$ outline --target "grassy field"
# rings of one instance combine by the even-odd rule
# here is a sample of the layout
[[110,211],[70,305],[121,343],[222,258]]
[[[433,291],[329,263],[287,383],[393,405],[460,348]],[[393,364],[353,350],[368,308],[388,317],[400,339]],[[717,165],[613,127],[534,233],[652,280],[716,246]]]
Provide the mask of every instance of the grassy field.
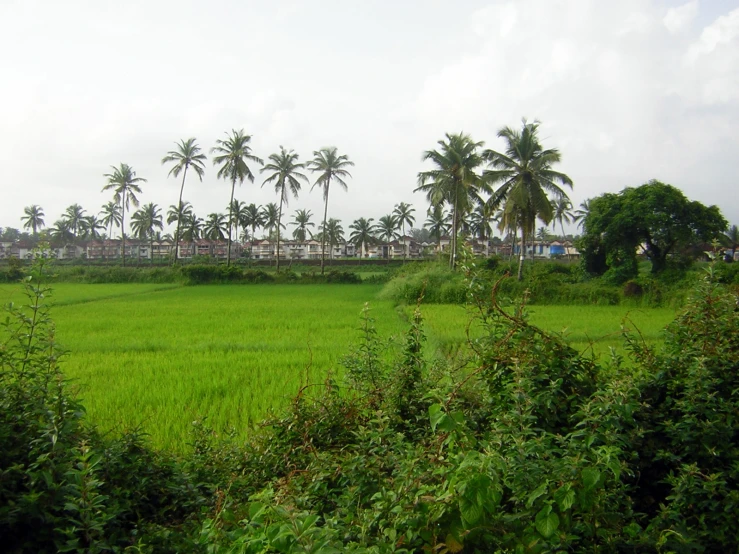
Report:
[[[340,360],[359,336],[359,315],[365,302],[370,301],[380,337],[400,334],[406,327],[405,317],[411,308],[397,309],[388,301],[375,300],[381,285],[269,285],[184,287],[173,285],[85,285],[55,284],[53,316],[58,326],[57,340],[69,351],[62,368],[78,387],[92,421],[108,431],[141,426],[158,446],[184,451],[192,421],[206,417],[209,424],[219,431],[233,426],[242,436],[271,409],[284,407],[303,382],[320,382],[329,371],[340,372]],[[532,323],[553,331],[562,331],[577,349],[601,352],[620,345],[618,332],[627,307],[534,306],[529,309]],[[431,349],[452,354],[464,340],[468,314],[462,306],[430,305],[422,307]],[[659,341],[661,329],[674,317],[673,309],[633,310],[628,314],[649,342]],[[0,302],[22,301],[19,285],[0,285]]]

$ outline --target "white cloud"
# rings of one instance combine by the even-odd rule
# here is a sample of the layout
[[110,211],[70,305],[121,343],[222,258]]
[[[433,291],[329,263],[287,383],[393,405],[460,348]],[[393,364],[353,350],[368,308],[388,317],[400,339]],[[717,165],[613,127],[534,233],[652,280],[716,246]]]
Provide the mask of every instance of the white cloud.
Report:
[[678,7],[669,9],[663,19],[663,23],[670,33],[679,33],[688,27],[698,14],[699,8],[699,0],[692,0]]

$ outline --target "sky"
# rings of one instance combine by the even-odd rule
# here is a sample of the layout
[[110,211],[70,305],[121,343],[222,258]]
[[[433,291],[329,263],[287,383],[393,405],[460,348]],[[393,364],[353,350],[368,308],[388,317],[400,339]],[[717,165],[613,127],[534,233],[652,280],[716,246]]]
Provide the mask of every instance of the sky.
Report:
[[[0,226],[20,227],[24,206],[40,204],[50,226],[70,204],[79,203],[92,214],[113,197],[101,191],[111,167],[126,162],[146,181],[140,200],[166,208],[177,201],[180,181],[169,177],[160,159],[181,139],[195,137],[205,152],[234,128],[252,135],[253,153],[265,159],[283,145],[307,161],[319,147],[335,146],[355,163],[347,191],[332,189],[328,215],[342,220],[345,230],[356,217],[380,218],[401,201],[415,205],[418,227],[424,222],[427,205],[424,195],[414,192],[418,172],[431,168],[420,157],[448,133],[465,132],[494,150],[504,147],[496,132],[504,126],[520,126],[521,118],[538,119],[543,146],[560,149],[562,161],[557,168],[575,181],[570,196],[576,208],[584,199],[658,179],[678,187],[691,199],[718,205],[729,222],[739,225],[739,0],[537,0],[497,1],[467,0],[315,0],[311,1],[189,0],[0,0]],[[218,179],[209,160],[203,183],[188,178],[184,195],[199,216],[226,211],[231,184]],[[236,187],[236,199],[262,205],[278,198],[254,165],[256,181]],[[289,218],[296,208],[311,210],[317,223],[323,213],[321,193],[306,186],[285,210]]]

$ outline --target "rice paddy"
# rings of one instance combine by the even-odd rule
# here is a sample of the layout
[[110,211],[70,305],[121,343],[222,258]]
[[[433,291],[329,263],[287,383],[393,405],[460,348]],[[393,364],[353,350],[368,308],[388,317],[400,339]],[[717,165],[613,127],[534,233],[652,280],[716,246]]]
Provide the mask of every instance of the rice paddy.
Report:
[[[149,434],[154,445],[177,451],[185,451],[193,420],[205,419],[217,432],[233,428],[242,437],[271,410],[283,408],[304,382],[321,382],[330,372],[341,374],[340,360],[359,337],[360,314],[365,302],[370,301],[380,338],[403,333],[409,308],[397,309],[388,301],[376,300],[380,285],[245,285],[187,287],[155,284],[95,285],[55,284],[53,316],[57,326],[57,340],[68,352],[62,367],[78,389],[92,422],[108,432],[139,427]],[[553,331],[562,331],[577,349],[604,352],[621,344],[618,333],[627,308],[615,306],[534,306],[529,309],[532,323]],[[428,305],[422,308],[431,349],[450,354],[464,339],[468,313],[460,306]],[[632,310],[629,316],[649,342],[660,341],[660,330],[674,317],[674,309]],[[0,303],[23,300],[18,285],[0,285]]]

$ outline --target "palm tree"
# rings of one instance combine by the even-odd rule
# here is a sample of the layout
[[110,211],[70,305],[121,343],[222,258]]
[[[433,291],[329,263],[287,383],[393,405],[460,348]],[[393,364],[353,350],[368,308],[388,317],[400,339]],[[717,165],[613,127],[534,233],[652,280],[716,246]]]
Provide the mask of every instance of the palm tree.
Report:
[[272,154],[268,157],[269,162],[259,172],[271,171],[271,174],[263,182],[262,187],[268,183],[273,184],[275,192],[279,195],[279,206],[277,220],[277,254],[276,271],[279,272],[280,262],[280,229],[283,203],[287,206],[289,198],[289,191],[296,199],[301,188],[301,181],[308,182],[308,178],[299,171],[305,169],[305,164],[297,162],[299,155],[292,150],[288,151],[280,145],[280,152]]
[[78,233],[82,219],[85,217],[85,210],[78,204],[76,203],[66,208],[65,212],[62,217],[68,221],[73,234],[76,240]]
[[[229,209],[233,203],[235,187],[237,180],[241,185],[247,178],[250,182],[254,182],[254,176],[246,161],[252,161],[263,166],[263,160],[252,154],[250,143],[252,135],[245,135],[243,129],[238,131],[232,130],[225,140],[216,140],[216,146],[211,149],[211,154],[217,154],[213,159],[213,164],[221,166],[217,174],[218,178],[231,181],[231,193],[229,203]],[[233,214],[230,208],[229,213],[227,230],[228,234],[227,263],[230,267],[231,255],[231,232],[233,221]]]
[[[328,203],[331,181],[335,181],[345,190],[349,189],[345,179],[352,176],[346,168],[355,165],[346,155],[339,155],[336,147],[326,147],[313,152],[314,158],[308,163],[308,168],[313,172],[319,174],[311,190],[318,186],[322,189],[325,204],[324,209],[323,228],[326,228],[327,222],[327,213]],[[325,257],[325,236],[321,242],[321,274],[324,275]]]
[[731,247],[732,251],[732,257],[734,257],[736,253],[737,249],[739,245],[739,228],[735,225],[731,225],[724,237],[725,241],[727,245]]
[[263,220],[263,226],[267,231],[270,241],[278,222],[279,210],[276,203],[269,203],[261,208],[261,212]]
[[[398,227],[398,222],[392,213],[379,218],[378,222],[375,229],[378,238],[389,244],[390,243],[399,236],[397,231]],[[389,258],[389,250],[388,252],[388,260]]]
[[[182,173],[182,179],[178,202],[178,206],[182,204],[182,199],[187,172],[191,168],[195,171],[202,183],[205,167],[206,155],[201,152],[201,148],[197,144],[195,138],[190,138],[176,142],[176,149],[168,152],[166,156],[161,160],[162,165],[170,163],[174,163],[167,175],[176,178]],[[177,219],[177,226],[175,231],[174,242],[175,245],[173,263],[175,266],[177,262],[177,255],[180,233],[180,219]]]
[[[310,221],[312,214],[310,210],[299,209],[296,212],[291,223],[295,228],[292,235],[295,240],[299,242],[305,242],[307,237],[313,235],[307,227],[315,227],[315,224]],[[339,221],[337,220],[328,220],[331,221]]]
[[114,190],[114,201],[120,203],[121,209],[121,234],[122,240],[121,244],[122,260],[123,267],[125,264],[125,212],[131,203],[138,208],[139,203],[136,195],[141,193],[139,183],[147,182],[145,178],[136,177],[135,171],[127,164],[121,163],[119,167],[111,166],[113,173],[103,174],[108,180],[107,184],[103,187],[102,191]]
[[183,225],[187,223],[189,219],[193,217],[193,209],[191,203],[186,201],[184,202],[180,199],[178,205],[170,205],[169,209],[168,209],[166,222],[169,225],[176,221],[177,227],[173,241],[173,255],[175,260],[177,259],[178,255],[180,239],[176,237],[180,237]]
[[109,201],[103,206],[99,215],[103,216],[101,220],[104,225],[109,229],[109,236],[112,237],[112,232],[113,226],[120,226],[122,218],[121,217],[120,204],[113,201]]
[[69,222],[65,219],[60,219],[55,222],[49,230],[49,234],[51,238],[60,243],[65,244],[74,238]]
[[226,216],[224,214],[216,213],[210,213],[204,223],[203,232],[203,237],[211,242],[211,255],[213,255],[213,241],[219,241],[225,238],[229,230],[226,220]]
[[432,206],[428,211],[425,226],[429,231],[430,236],[437,238],[438,251],[441,252],[441,237],[445,234],[449,232],[450,224],[450,214],[443,211],[443,205],[440,203]]
[[422,161],[430,160],[436,165],[435,169],[418,173],[418,185],[415,191],[425,192],[432,206],[447,203],[451,208],[451,235],[450,268],[454,269],[456,263],[457,237],[461,221],[473,203],[480,201],[480,192],[489,192],[489,187],[478,173],[485,160],[478,150],[483,147],[484,142],[475,142],[467,135],[462,133],[451,135],[446,133],[446,140],[437,141],[441,149],[423,152]]
[[402,227],[403,243],[403,262],[406,258],[407,249],[405,228],[406,224],[411,228],[415,222],[415,218],[412,214],[416,211],[409,203],[401,202],[395,206],[393,213],[398,223]]
[[[568,197],[556,197],[552,202],[553,211],[552,226],[554,231],[556,223],[559,222],[562,233],[562,238],[563,244],[566,240],[564,225],[565,222],[569,224],[573,222],[575,217],[572,211],[572,204]],[[571,259],[568,249],[568,260]]]
[[192,249],[192,254],[193,258],[197,254],[196,247],[196,241],[202,236],[203,222],[202,218],[197,217],[190,211],[182,222],[182,239],[191,243]]
[[330,218],[327,223],[325,228],[321,228],[321,234],[325,236],[325,241],[328,242],[329,246],[330,259],[333,259],[333,245],[341,243],[344,239],[344,232],[340,220],[334,218]]
[[144,205],[137,211],[133,214],[131,224],[132,230],[137,238],[142,240],[149,239],[149,248],[151,264],[153,264],[153,244],[157,229],[161,231],[163,228],[163,222],[160,208],[155,204],[150,202]]
[[252,203],[246,207],[242,221],[240,222],[242,227],[247,228],[251,228],[250,257],[251,258],[253,254],[253,244],[257,227],[262,227],[265,223],[264,215],[261,208]]
[[[491,183],[501,183],[500,187],[492,194],[488,202],[493,210],[502,205],[509,215],[515,213],[521,233],[522,252],[527,238],[533,235],[537,217],[547,225],[553,218],[553,208],[547,193],[552,194],[556,197],[568,197],[561,186],[568,186],[572,189],[572,180],[566,175],[551,169],[552,165],[561,161],[561,155],[557,149],[544,149],[538,139],[539,121],[529,123],[523,119],[521,131],[506,127],[497,132],[506,142],[505,154],[487,149],[484,154],[492,169],[484,171],[484,178]],[[519,258],[518,280],[522,280],[523,262],[523,254]]]
[[82,218],[79,224],[83,237],[88,240],[98,240],[101,236],[101,231],[105,231],[106,227],[103,221],[99,220],[97,216],[93,214]]
[[374,235],[376,228],[373,222],[373,218],[366,219],[361,217],[354,221],[349,227],[352,231],[349,240],[355,247],[359,249],[360,253],[359,258],[361,263],[362,254],[366,252],[366,246],[373,243],[376,240]]
[[45,225],[44,219],[45,215],[42,207],[35,204],[24,208],[24,216],[21,217],[21,221],[24,221],[23,227],[26,229],[31,229],[35,240],[37,237],[38,229],[43,228]]
[[572,219],[573,222],[577,222],[577,227],[579,228],[583,225],[586,218],[590,211],[591,199],[587,199],[580,203],[579,208],[575,210]]
[[233,235],[238,239],[239,236],[238,231],[239,227],[245,216],[247,206],[245,202],[239,201],[238,199],[234,199],[230,209],[231,209],[233,216]]

